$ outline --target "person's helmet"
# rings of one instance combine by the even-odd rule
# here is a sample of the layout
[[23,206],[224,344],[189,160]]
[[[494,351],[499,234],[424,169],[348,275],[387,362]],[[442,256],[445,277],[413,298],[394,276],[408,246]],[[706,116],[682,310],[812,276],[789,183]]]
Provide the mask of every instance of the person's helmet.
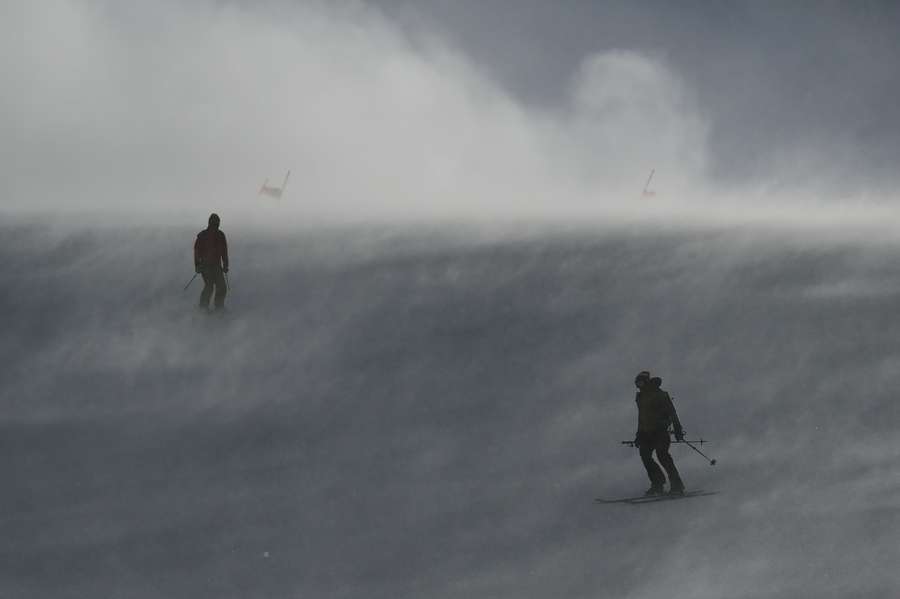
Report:
[[634,381],[636,386],[640,386],[650,381],[650,371],[642,371],[637,374]]
[[213,227],[218,228],[220,224],[220,218],[216,213],[212,213],[209,217],[208,222],[209,226]]

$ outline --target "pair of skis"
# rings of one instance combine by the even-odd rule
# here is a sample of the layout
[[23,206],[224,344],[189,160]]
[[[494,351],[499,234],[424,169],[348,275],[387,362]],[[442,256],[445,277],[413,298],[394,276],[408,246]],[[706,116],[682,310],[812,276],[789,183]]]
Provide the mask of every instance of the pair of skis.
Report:
[[719,493],[716,491],[709,491],[698,489],[679,494],[669,495],[670,494],[652,495],[646,495],[613,499],[599,498],[595,498],[595,503],[606,504],[613,504],[620,503],[632,505],[640,505],[644,504],[683,499],[713,495]]
[[[652,503],[712,495],[716,494],[718,491],[707,491],[698,489],[679,494],[645,495],[613,499],[595,498],[596,503],[607,504],[624,503],[632,505],[641,505],[647,503]],[[702,446],[706,441],[701,438],[692,442],[685,439],[671,441],[674,443],[681,443],[685,444],[708,461],[711,466],[716,465],[716,460],[710,458],[692,443],[696,443]],[[621,444],[635,447],[635,441],[621,441]]]

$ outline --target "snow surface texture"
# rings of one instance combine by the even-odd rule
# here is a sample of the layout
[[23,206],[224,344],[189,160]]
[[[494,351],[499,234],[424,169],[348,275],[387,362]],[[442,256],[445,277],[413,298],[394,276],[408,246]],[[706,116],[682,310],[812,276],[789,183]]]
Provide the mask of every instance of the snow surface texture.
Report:
[[[200,286],[180,291],[190,276],[193,230],[108,228],[98,231],[6,224],[0,232],[0,304],[4,334],[0,339],[2,506],[0,596],[73,598],[496,597],[744,598],[900,596],[900,530],[897,374],[900,370],[900,264],[895,246],[820,242],[744,232],[545,234],[490,239],[460,231],[321,230],[277,237],[247,235],[230,225],[232,264],[229,318],[211,319],[192,312]],[[646,506],[599,506],[592,498],[631,495],[647,486],[637,453],[618,442],[632,437],[635,423],[632,377],[645,367],[662,376],[689,432],[715,441],[703,448],[720,463],[713,468],[683,446],[673,450],[688,487],[718,490],[718,495]]]

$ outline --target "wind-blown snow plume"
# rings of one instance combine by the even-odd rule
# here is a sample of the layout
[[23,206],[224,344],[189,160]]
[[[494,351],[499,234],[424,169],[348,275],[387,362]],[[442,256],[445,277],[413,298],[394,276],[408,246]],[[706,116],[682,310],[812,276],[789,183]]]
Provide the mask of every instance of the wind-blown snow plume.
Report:
[[[688,595],[702,599],[897,595],[897,489],[895,431],[900,421],[895,395],[900,327],[892,317],[900,292],[896,244],[832,243],[820,237],[728,231],[639,235],[611,230],[480,237],[474,231],[354,229],[260,236],[229,229],[235,292],[228,298],[232,318],[212,319],[191,312],[198,288],[180,293],[190,262],[191,229],[104,229],[4,225],[0,243],[0,304],[7,323],[0,343],[4,500],[0,595],[18,596],[235,598],[253,596],[440,597],[656,596],[689,584]],[[593,497],[639,493],[647,482],[635,451],[619,444],[636,426],[632,378],[645,367],[662,376],[688,432],[710,439],[715,468],[679,445],[672,450],[688,487],[718,490],[719,494],[651,507],[597,506]]]
[[3,21],[6,55],[2,73],[8,84],[2,123],[13,135],[1,142],[18,160],[0,165],[5,179],[4,209],[36,207],[195,214],[215,205],[219,211],[249,210],[248,183],[274,163],[294,163],[293,202],[302,213],[380,217],[517,216],[531,212],[564,213],[567,209],[590,210],[627,205],[651,164],[665,174],[666,188],[675,194],[703,176],[705,127],[688,92],[663,61],[625,50],[588,57],[572,82],[571,103],[551,112],[528,108],[502,89],[465,56],[426,32],[410,36],[364,5],[241,6],[236,4],[117,4],[60,0],[7,6]]

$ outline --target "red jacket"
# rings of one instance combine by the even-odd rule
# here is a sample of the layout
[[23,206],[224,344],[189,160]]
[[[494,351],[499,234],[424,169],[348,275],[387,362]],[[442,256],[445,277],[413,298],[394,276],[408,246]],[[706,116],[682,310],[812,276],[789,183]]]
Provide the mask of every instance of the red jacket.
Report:
[[221,230],[208,228],[197,234],[197,238],[194,245],[194,257],[195,265],[200,265],[221,267],[228,268],[229,263],[226,237]]

